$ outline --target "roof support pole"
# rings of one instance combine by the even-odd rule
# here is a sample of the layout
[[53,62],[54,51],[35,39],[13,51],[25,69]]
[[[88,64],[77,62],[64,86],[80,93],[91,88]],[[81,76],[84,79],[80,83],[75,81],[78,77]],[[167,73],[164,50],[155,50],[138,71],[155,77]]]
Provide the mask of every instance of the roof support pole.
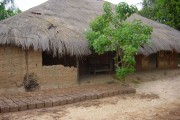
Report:
[[79,59],[76,55],[76,62],[77,74],[77,80],[78,84],[80,84],[79,77]]
[[25,48],[25,56],[26,68],[26,74],[28,78],[29,74],[29,68],[28,55],[29,57],[28,53],[28,49],[26,48]]

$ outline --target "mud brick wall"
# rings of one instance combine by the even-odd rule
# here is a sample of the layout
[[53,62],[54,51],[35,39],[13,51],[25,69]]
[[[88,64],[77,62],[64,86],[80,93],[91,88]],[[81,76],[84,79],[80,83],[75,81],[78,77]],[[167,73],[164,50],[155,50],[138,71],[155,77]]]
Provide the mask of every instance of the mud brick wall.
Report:
[[158,52],[158,68],[162,69],[165,68],[177,68],[178,64],[178,54],[175,52],[165,51],[162,51]]
[[[163,69],[176,68],[178,67],[178,54],[176,52],[166,51],[161,51],[157,53],[157,63],[156,61],[157,67],[155,68],[159,69]],[[148,56],[146,57],[142,55],[138,55],[135,57],[136,61],[136,66],[135,64],[136,71],[139,71],[150,70],[152,66],[151,67],[150,60],[150,56]]]
[[[36,73],[38,77],[38,81],[41,86],[41,88],[62,87],[64,86],[62,85],[73,85],[76,83],[77,79],[77,69],[74,67],[64,67],[63,65],[47,66],[42,66],[42,52],[38,51],[36,52],[32,50],[30,50],[29,53],[29,71],[32,72]],[[24,52],[21,48],[13,47],[6,47],[0,46],[0,90],[3,89],[16,89],[17,87],[14,82],[16,82],[19,84],[21,83],[23,79],[26,72],[25,57],[25,50]]]
[[144,56],[142,59],[142,70],[146,70],[149,69],[149,58]]
[[136,62],[135,67],[136,71],[148,70],[149,66],[149,61],[148,57],[146,57],[142,55],[138,55],[136,56],[135,57]]

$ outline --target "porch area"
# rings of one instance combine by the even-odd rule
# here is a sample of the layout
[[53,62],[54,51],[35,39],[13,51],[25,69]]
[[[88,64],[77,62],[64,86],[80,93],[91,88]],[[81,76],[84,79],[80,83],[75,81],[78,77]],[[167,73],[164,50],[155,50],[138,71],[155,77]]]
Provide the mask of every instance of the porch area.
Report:
[[[135,84],[133,83],[138,84],[142,82],[145,82],[157,80],[161,79],[170,78],[180,75],[180,68],[171,68],[161,69],[155,68],[157,69],[154,69],[146,71],[136,71],[135,73],[131,74],[129,74],[126,78],[126,82],[131,86],[132,86]],[[99,73],[96,75],[91,74],[89,75],[84,75],[80,77],[79,81],[79,85],[84,85],[103,84],[121,84],[123,83],[115,78],[115,73],[110,73],[112,74],[106,73]]]

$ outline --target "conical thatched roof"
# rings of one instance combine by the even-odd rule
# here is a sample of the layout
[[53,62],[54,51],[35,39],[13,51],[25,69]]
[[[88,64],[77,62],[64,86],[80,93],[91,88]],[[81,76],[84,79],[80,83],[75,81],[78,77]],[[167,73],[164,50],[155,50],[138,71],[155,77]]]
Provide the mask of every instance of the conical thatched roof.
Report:
[[154,21],[141,16],[137,14],[134,14],[127,19],[128,22],[132,22],[134,20],[141,20],[143,24],[148,25],[153,27],[153,31],[151,37],[151,42],[148,46],[144,46],[139,49],[139,54],[141,54],[148,55],[152,53],[156,53],[158,51],[162,50],[173,51],[180,52],[180,31],[174,29],[168,26]]
[[75,56],[83,55],[87,55],[91,53],[88,47],[87,42],[84,35],[85,31],[89,26],[90,21],[95,18],[98,14],[103,13],[101,9],[104,1],[96,0],[49,0],[49,1],[22,13],[16,16],[7,19],[0,22],[0,44],[2,45],[7,44],[11,44],[25,48],[31,47],[36,50],[40,49],[41,50],[53,51],[55,54],[57,53],[61,55],[64,54],[77,55]]

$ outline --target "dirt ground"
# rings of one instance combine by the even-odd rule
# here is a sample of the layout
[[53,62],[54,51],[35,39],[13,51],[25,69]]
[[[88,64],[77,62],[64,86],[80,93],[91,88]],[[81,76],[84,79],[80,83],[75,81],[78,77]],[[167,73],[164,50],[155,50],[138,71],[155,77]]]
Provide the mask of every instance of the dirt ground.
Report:
[[[167,73],[161,72],[151,73],[147,74],[147,73],[136,74],[134,78],[136,78],[136,84],[132,85],[137,89],[137,94],[123,95],[118,96],[105,98],[97,100],[91,100],[64,106],[62,106],[51,108],[46,108],[35,110],[26,111],[14,113],[0,114],[0,120],[7,120],[180,120],[180,73],[179,75],[180,70],[172,71]],[[147,80],[145,83],[145,79],[149,79],[149,76],[152,80]],[[144,76],[140,78],[136,75]],[[152,79],[154,77],[156,77],[156,79]]]

